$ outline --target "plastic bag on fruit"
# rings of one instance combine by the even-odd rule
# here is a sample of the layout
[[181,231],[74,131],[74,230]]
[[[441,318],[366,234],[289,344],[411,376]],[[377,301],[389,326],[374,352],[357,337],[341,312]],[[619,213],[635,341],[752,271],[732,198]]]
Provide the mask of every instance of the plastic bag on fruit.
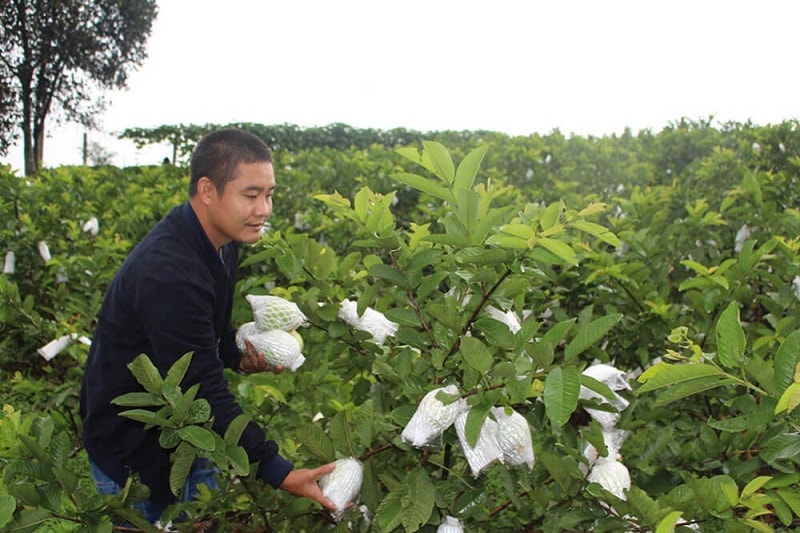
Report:
[[466,436],[466,424],[469,412],[469,410],[459,414],[454,423],[461,447],[471,469],[473,476],[477,477],[491,464],[498,461],[503,463],[503,452],[498,441],[498,423],[490,417],[486,418],[481,428],[479,436],[474,447],[469,445]]
[[629,472],[626,466],[612,457],[602,457],[597,460],[587,477],[587,481],[599,483],[603,488],[623,500],[627,499],[624,491],[631,488],[631,481]]
[[[607,457],[614,458],[618,461],[621,460],[619,453],[624,442],[629,435],[629,431],[615,428],[603,429],[603,438],[607,453]],[[589,470],[601,457],[595,447],[591,444],[587,443],[583,451],[583,456],[587,459],[588,467],[581,462],[580,467],[585,475]]]
[[611,365],[603,363],[597,363],[586,368],[582,373],[599,381],[605,384],[613,391],[632,390],[627,376],[625,372]]
[[485,307],[485,312],[494,319],[505,324],[512,333],[515,334],[521,329],[521,323],[519,317],[511,310],[504,312],[493,306],[490,305]]
[[450,516],[445,516],[443,521],[439,525],[436,530],[436,533],[463,533],[464,529],[461,523],[457,518]]
[[418,448],[432,447],[437,444],[438,440],[445,430],[449,428],[455,421],[457,416],[467,408],[465,400],[459,398],[450,403],[445,403],[438,399],[437,395],[440,391],[451,396],[459,396],[459,391],[457,385],[452,384],[432,390],[425,394],[414,413],[401,434],[401,439]]
[[524,416],[512,409],[509,415],[503,407],[493,407],[491,412],[497,423],[497,437],[498,443],[503,453],[503,461],[506,465],[513,466],[527,465],[529,469],[533,469],[534,463],[534,454],[530,426]]
[[16,263],[15,253],[12,251],[8,251],[5,257],[3,272],[5,274],[15,274],[15,261]]
[[371,334],[375,343],[382,346],[388,336],[392,336],[397,332],[398,324],[389,320],[381,313],[369,307],[366,308],[361,316],[358,315],[357,306],[357,302],[345,299],[341,303],[338,313],[339,318],[354,328]]
[[594,399],[613,406],[617,412],[612,412],[596,409],[586,408],[586,412],[591,416],[605,429],[610,429],[615,427],[619,420],[620,414],[630,403],[615,391],[632,390],[625,372],[607,364],[595,364],[585,369],[582,373],[608,386],[614,393],[614,400],[612,401],[584,386],[580,387],[580,398],[586,400]]

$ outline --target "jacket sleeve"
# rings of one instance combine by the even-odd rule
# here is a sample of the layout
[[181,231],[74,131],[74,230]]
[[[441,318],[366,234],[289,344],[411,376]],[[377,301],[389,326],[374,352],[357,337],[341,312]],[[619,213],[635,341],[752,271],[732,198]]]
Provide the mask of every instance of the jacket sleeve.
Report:
[[[231,421],[244,411],[231,393],[224,372],[224,363],[220,356],[220,343],[228,341],[224,338],[218,341],[215,335],[213,319],[214,315],[215,295],[212,284],[195,274],[185,272],[164,279],[165,272],[163,268],[158,274],[144,276],[136,296],[136,302],[152,348],[154,363],[163,375],[178,358],[189,352],[194,352],[190,366],[182,384],[182,390],[187,390],[196,383],[200,384],[198,396],[206,399],[210,404],[213,418],[213,429],[222,436]],[[278,454],[278,445],[273,440],[267,440],[264,431],[252,421],[246,428],[240,440],[251,462],[259,462],[258,476],[274,487],[278,488],[292,468],[291,464]]]

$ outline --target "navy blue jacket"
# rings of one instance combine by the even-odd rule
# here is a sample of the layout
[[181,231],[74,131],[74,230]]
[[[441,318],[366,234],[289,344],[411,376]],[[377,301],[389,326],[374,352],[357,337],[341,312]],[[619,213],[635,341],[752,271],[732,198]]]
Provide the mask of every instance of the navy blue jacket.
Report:
[[[165,504],[175,501],[169,489],[170,451],[159,446],[159,429],[144,430],[144,424],[117,415],[123,408],[111,404],[111,400],[124,393],[144,390],[126,366],[139,354],[146,353],[164,376],[172,364],[187,352],[194,351],[190,367],[181,385],[183,391],[200,382],[198,397],[207,399],[212,409],[215,430],[222,435],[230,422],[243,411],[231,393],[224,372],[224,367],[234,368],[240,357],[235,342],[235,331],[230,323],[238,258],[238,243],[226,244],[219,254],[208,239],[190,205],[186,203],[173,209],[133,250],[114,277],[103,302],[83,375],[80,400],[84,444],[90,458],[118,484],[123,486],[130,474],[137,473],[151,491],[151,500]],[[240,441],[252,462],[260,461],[258,476],[277,489],[293,466],[279,455],[276,443],[266,439],[263,429],[250,422]]]

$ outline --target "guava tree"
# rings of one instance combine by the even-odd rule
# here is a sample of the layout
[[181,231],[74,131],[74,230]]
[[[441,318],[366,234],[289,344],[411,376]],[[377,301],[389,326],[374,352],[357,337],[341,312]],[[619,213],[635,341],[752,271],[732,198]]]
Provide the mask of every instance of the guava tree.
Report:
[[[600,314],[589,306],[568,317],[559,303],[559,287],[573,279],[581,259],[595,248],[619,244],[613,233],[594,221],[606,208],[600,203],[575,208],[559,201],[548,204],[524,204],[518,190],[479,173],[486,146],[470,151],[457,165],[443,145],[426,140],[423,151],[408,147],[397,150],[420,171],[393,173],[394,180],[420,191],[419,211],[408,229],[399,228],[392,211],[395,193],[379,194],[363,186],[350,200],[337,193],[317,195],[332,219],[340,221],[329,239],[350,244],[343,253],[299,233],[272,234],[265,240],[266,248],[248,257],[244,266],[268,261],[278,274],[273,291],[299,303],[314,327],[302,332],[311,346],[306,364],[296,378],[294,390],[315,392],[285,399],[293,407],[285,415],[301,452],[312,462],[351,456],[363,461],[365,473],[360,502],[379,531],[414,530],[444,521],[449,516],[500,529],[541,522],[561,503],[572,499],[582,485],[576,428],[568,423],[578,409],[581,387],[614,397],[607,386],[580,374],[594,359],[609,360],[598,343],[622,318],[618,313]],[[485,427],[513,412],[520,413],[533,429],[541,467],[503,464],[497,459],[478,469],[463,450],[477,446]],[[423,398],[433,393],[444,405],[462,401],[458,421],[430,440],[413,436],[406,430]],[[391,336],[356,327],[342,317],[344,300],[350,301],[351,317],[369,321],[376,311],[397,326]],[[606,514],[591,496],[584,511],[599,518]],[[241,290],[259,292],[258,280],[247,280]],[[590,438],[606,453],[597,425]],[[301,417],[308,413],[320,412],[316,422]]]

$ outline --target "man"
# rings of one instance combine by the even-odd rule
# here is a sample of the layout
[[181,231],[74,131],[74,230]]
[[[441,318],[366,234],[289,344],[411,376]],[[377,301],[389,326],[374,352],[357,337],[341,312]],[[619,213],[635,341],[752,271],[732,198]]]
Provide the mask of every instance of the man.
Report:
[[[250,345],[243,356],[236,347],[234,329],[230,324],[237,265],[238,243],[255,243],[271,213],[275,181],[270,148],[256,136],[241,130],[225,129],[210,133],[199,142],[192,156],[188,202],[173,209],[135,248],[114,277],[103,303],[82,380],[80,412],[83,420],[83,438],[99,492],[117,494],[130,475],[135,474],[151,489],[151,498],[139,506],[149,521],[156,523],[165,507],[176,500],[169,489],[170,452],[159,445],[157,429],[145,431],[143,424],[118,415],[121,409],[110,402],[122,394],[142,389],[126,366],[142,352],[148,356],[163,375],[185,352],[195,352],[182,385],[183,391],[200,382],[199,396],[209,400],[216,431],[222,435],[230,422],[243,411],[229,390],[224,374],[225,366],[247,373],[258,371],[281,372],[283,367],[269,367]],[[250,422],[240,441],[252,462],[259,462],[258,476],[272,486],[301,497],[308,497],[335,511],[333,503],[323,496],[316,480],[333,470],[332,463],[315,469],[294,469],[257,425]],[[196,485],[201,482],[217,489],[212,470],[202,459],[195,464],[182,497],[187,500],[196,494]]]

